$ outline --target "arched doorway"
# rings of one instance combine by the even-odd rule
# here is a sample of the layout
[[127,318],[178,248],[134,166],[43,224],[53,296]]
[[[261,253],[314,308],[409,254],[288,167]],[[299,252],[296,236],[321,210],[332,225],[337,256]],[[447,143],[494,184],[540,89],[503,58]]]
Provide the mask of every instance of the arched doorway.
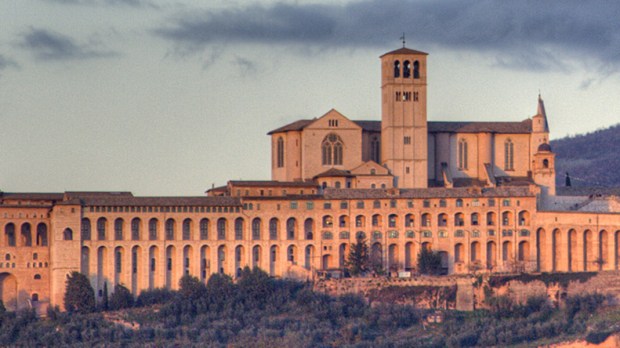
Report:
[[9,273],[0,273],[0,298],[4,304],[7,310],[14,311],[18,309],[18,299],[17,282],[17,278],[13,275]]
[[411,270],[414,266],[416,262],[415,258],[416,256],[415,251],[415,247],[413,242],[407,242],[405,245],[405,270]]

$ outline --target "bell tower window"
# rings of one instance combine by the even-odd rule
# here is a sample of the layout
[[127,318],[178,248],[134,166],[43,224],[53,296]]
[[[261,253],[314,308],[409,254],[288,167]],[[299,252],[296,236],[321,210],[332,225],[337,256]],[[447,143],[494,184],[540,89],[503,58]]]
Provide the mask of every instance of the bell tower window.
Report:
[[395,62],[394,60],[394,77],[396,78],[400,77],[400,63],[397,59]]
[[409,61],[407,59],[403,64],[403,78],[410,78],[411,74],[411,66]]
[[420,74],[419,70],[420,66],[418,65],[420,65],[418,61],[415,61],[413,64],[413,77],[414,79],[418,79],[420,78]]

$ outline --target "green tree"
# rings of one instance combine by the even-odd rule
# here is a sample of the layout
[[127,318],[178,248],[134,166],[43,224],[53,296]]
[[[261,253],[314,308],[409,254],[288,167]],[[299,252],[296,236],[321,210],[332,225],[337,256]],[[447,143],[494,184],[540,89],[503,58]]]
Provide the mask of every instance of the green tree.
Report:
[[361,236],[357,236],[356,243],[351,244],[350,251],[347,258],[346,265],[348,268],[351,275],[356,276],[368,271],[369,267],[369,253],[368,246],[365,239]]
[[257,267],[251,269],[246,266],[241,272],[237,285],[238,289],[238,293],[243,295],[247,304],[255,307],[262,308],[265,304],[272,292],[274,287],[272,278],[265,272]]
[[442,269],[441,264],[441,257],[438,253],[434,252],[429,248],[423,247],[418,255],[418,271],[422,274],[436,275],[440,274]]
[[95,298],[94,291],[87,277],[79,272],[74,271],[67,277],[66,286],[66,290],[64,300],[65,308],[68,312],[89,313],[95,311]]
[[111,296],[109,302],[110,309],[115,310],[132,307],[134,303],[134,299],[129,289],[124,286],[120,284],[114,286],[114,291]]
[[179,293],[185,298],[193,300],[198,299],[206,294],[206,288],[204,284],[196,277],[186,274],[180,279],[179,284]]

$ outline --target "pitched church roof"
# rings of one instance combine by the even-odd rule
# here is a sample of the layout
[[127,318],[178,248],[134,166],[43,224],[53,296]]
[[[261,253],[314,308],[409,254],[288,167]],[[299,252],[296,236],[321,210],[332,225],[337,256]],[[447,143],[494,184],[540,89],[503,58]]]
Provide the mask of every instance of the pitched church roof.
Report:
[[[428,121],[428,132],[433,133],[439,133],[443,132],[454,133],[482,133],[480,132],[509,134],[524,133],[530,133],[532,130],[532,123],[531,119],[527,119],[519,122],[488,122],[466,121]],[[316,119],[309,120],[305,119],[299,120],[269,132],[268,135],[276,133],[291,131],[301,131]],[[381,121],[363,120],[352,121],[360,126],[364,131],[373,132],[381,132]]]
[[386,53],[379,57],[383,57],[387,55],[406,54],[426,55],[428,55],[428,53],[411,49],[404,47],[397,49]]

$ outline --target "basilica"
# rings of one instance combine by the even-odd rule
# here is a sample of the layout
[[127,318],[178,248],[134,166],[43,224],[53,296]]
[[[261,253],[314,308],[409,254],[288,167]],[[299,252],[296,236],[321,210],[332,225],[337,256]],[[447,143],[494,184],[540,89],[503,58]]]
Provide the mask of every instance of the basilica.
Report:
[[75,270],[88,276],[101,302],[104,286],[124,285],[136,295],[143,290],[161,287],[176,288],[181,277],[188,273],[205,282],[216,271],[235,277],[244,266],[259,267],[273,276],[312,279],[319,273],[344,269],[351,244],[364,239],[372,256],[388,274],[405,277],[416,274],[417,255],[423,247],[440,253],[445,274],[465,274],[475,272],[576,272],[620,269],[620,191],[555,186],[554,154],[549,143],[550,128],[542,97],[532,103],[533,114],[529,119],[497,122],[452,122],[427,119],[427,53],[403,47],[380,56],[381,120],[356,120],[333,109],[320,116],[295,121],[267,133],[271,138],[271,180],[233,181],[194,197],[138,197],[129,192],[89,192],[25,193],[0,192],[0,297],[9,310],[32,307],[43,313],[49,305],[63,306],[66,276]]

